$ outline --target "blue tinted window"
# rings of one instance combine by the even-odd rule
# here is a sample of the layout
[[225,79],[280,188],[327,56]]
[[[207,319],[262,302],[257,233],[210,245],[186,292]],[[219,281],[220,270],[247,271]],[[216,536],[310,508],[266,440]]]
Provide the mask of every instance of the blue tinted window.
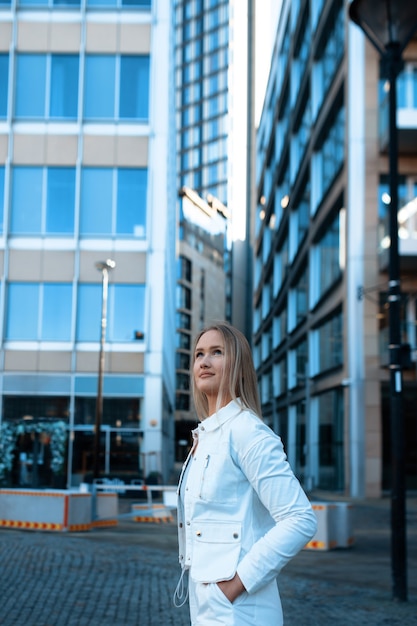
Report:
[[117,234],[133,235],[139,237],[145,237],[146,209],[147,181],[147,169],[119,169],[118,174],[117,205],[117,215],[116,226]]
[[16,83],[15,106],[15,117],[36,118],[44,118],[45,114],[46,59],[46,55],[34,54],[18,54],[16,58]]
[[77,341],[99,341],[101,330],[101,310],[102,288],[100,284],[80,284],[78,287],[77,312],[77,326],[76,337]]
[[143,285],[110,285],[109,294],[108,329],[108,337],[109,341],[121,342],[134,340],[134,334],[136,330],[143,331],[144,327],[144,299],[145,289]]
[[149,81],[149,56],[121,56],[120,79],[120,109],[119,114],[120,118],[143,119],[148,119]]
[[88,7],[94,6],[98,7],[113,6],[111,7],[129,6],[149,8],[151,7],[151,0],[88,0],[86,1]]
[[121,4],[124,6],[137,6],[146,7],[150,8],[152,3],[151,4],[151,0],[121,0]]
[[20,283],[11,283],[8,287],[6,334],[7,340],[37,340],[38,330],[39,292],[39,286],[36,284]]
[[50,110],[49,114],[51,118],[55,118],[76,119],[78,106],[78,87],[79,65],[79,59],[78,55],[53,55],[51,59],[51,75],[50,98]]
[[72,299],[72,284],[51,284],[47,283],[43,285],[43,296],[41,322],[41,339],[45,341],[69,341],[71,337]]
[[11,233],[21,235],[46,233],[53,234],[65,234],[74,233],[75,192],[75,168],[55,168],[29,167],[23,166],[13,168],[11,179],[11,222],[10,229]]
[[[144,325],[144,303],[145,289],[143,285],[116,285],[109,283],[107,318],[107,341],[115,341],[119,342],[134,341],[134,333],[138,330],[143,331]],[[78,290],[77,323],[77,341],[99,341],[101,329],[101,314],[102,288],[101,284],[80,284]]]
[[69,340],[71,336],[72,294],[72,285],[66,284],[10,283],[8,289],[7,316],[6,337],[10,340],[29,340],[60,341]]
[[75,168],[48,168],[47,175],[47,197],[46,220],[46,233],[71,234],[74,232],[75,190]]
[[11,185],[11,234],[37,234],[41,232],[42,192],[42,182],[43,172],[42,168],[22,167],[16,167],[12,170]]
[[80,0],[18,0],[17,4],[20,6],[37,6],[41,7],[48,6],[73,6],[77,7],[80,6]]
[[8,87],[9,65],[9,54],[0,54],[0,118],[6,118],[7,116]]
[[81,235],[86,236],[107,235],[111,236],[120,235],[139,237],[145,237],[146,219],[147,169],[83,168],[81,176],[80,231]]
[[2,233],[4,228],[4,183],[5,169],[4,167],[0,167],[0,233]]
[[80,231],[82,235],[110,234],[112,230],[113,170],[109,168],[84,168],[82,172],[81,185],[80,224]]
[[[78,97],[79,55],[64,55],[18,54],[16,58],[16,81],[15,114],[16,118],[39,119],[77,119]],[[45,100],[48,93],[49,101]]]
[[87,119],[113,119],[115,116],[115,74],[116,60],[114,56],[102,55],[87,55],[85,61],[85,76],[84,99],[84,117]]
[[[148,119],[149,84],[149,57],[141,55],[116,57],[108,55],[87,55],[85,62],[84,115],[85,119],[97,120],[130,119]],[[116,76],[120,77],[116,83]],[[116,111],[116,102],[118,107]]]

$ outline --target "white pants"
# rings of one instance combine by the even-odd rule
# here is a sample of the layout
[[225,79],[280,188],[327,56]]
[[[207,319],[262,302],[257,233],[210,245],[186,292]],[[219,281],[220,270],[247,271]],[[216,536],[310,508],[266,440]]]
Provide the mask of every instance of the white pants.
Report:
[[272,582],[252,595],[245,592],[238,597],[232,605],[216,583],[198,583],[189,578],[189,595],[191,626],[282,626],[283,622],[282,610],[276,580]]

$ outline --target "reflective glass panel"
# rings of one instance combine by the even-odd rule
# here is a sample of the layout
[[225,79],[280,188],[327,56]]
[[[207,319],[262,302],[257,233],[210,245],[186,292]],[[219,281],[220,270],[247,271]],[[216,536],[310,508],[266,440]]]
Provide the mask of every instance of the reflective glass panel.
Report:
[[5,169],[4,167],[0,167],[0,233],[2,233],[4,228],[4,183]]
[[43,300],[41,330],[41,339],[45,341],[69,341],[71,338],[72,297],[72,284],[59,284],[47,283],[43,285]]
[[77,341],[100,341],[101,305],[101,299],[102,289],[101,284],[80,284],[78,287],[77,312],[77,324],[76,337]]
[[17,54],[16,59],[16,72],[15,115],[18,118],[45,118],[45,112],[46,74],[46,56],[39,54]]
[[78,95],[79,59],[78,55],[53,55],[51,59],[51,74],[50,97],[50,117],[56,119],[77,119]]
[[109,168],[85,168],[82,170],[81,183],[80,227],[80,233],[83,235],[103,235],[112,233],[112,202],[113,180],[113,170]]
[[74,228],[75,188],[75,168],[48,168],[47,177],[47,198],[46,233],[67,234],[74,234]]
[[148,119],[149,81],[149,56],[122,56],[120,62],[120,107],[119,118],[142,119]]
[[38,167],[16,167],[12,170],[11,183],[11,224],[10,228],[12,234],[37,234],[41,232],[42,190],[42,185],[43,169]]
[[143,285],[109,285],[108,340],[121,342],[134,340],[134,333],[139,330],[143,332],[144,328],[144,301],[145,289]]
[[87,55],[85,61],[84,98],[84,117],[87,119],[114,119],[115,113],[115,79],[116,57],[107,55]]
[[8,287],[7,309],[6,338],[9,340],[36,340],[38,333],[39,290],[39,285],[26,283],[10,283]]
[[147,179],[147,169],[119,169],[118,174],[117,207],[117,234],[133,235],[137,237],[145,237],[146,211]]
[[9,67],[9,54],[0,54],[0,118],[6,118],[7,116],[8,87]]

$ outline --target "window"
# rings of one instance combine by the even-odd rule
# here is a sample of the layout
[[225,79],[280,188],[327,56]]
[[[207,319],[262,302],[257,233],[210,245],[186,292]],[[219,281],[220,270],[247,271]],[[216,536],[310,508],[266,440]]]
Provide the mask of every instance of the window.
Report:
[[184,280],[191,283],[192,272],[192,268],[191,261],[187,258],[183,256],[180,256],[177,263],[177,280]]
[[96,235],[145,237],[146,217],[147,169],[141,169],[83,168],[81,176],[80,227],[80,235],[85,236],[98,236]]
[[340,388],[323,394],[318,397],[318,401],[319,431],[318,435],[319,441],[319,467],[318,488],[328,490],[342,490],[344,486],[343,423],[344,422],[343,415],[344,409],[343,392]]
[[176,346],[177,350],[178,348],[188,350],[192,349],[191,348],[191,337],[190,335],[183,332],[181,332],[177,331],[176,336]]
[[37,340],[50,341],[69,341],[71,337],[72,289],[72,284],[44,283],[10,283],[8,287],[7,308],[6,339],[10,340],[23,341],[33,341]]
[[4,166],[1,166],[0,169],[0,233],[2,233],[4,229],[4,188],[5,174],[5,170]]
[[326,28],[322,28],[323,38],[318,47],[320,51],[313,70],[313,87],[314,117],[318,113],[325,96],[330,87],[343,56],[345,44],[345,19],[343,2],[336,2],[328,21]]
[[191,330],[191,317],[189,314],[181,312],[177,312],[176,317],[176,324],[177,328],[188,330]]
[[277,316],[274,317],[273,324],[273,348],[277,348],[282,342],[286,338],[287,322],[287,309],[288,308],[284,307]]
[[341,257],[341,237],[340,228],[341,212],[338,213],[322,235],[320,240],[312,247],[311,261],[312,265],[311,284],[311,298],[313,307],[327,291],[338,281],[342,274]]
[[345,110],[342,106],[337,114],[330,127],[328,127],[326,135],[321,146],[313,156],[312,165],[312,211],[315,212],[320,204],[323,198],[333,183],[334,180],[343,165],[344,158]]
[[417,108],[417,62],[406,62],[404,69],[399,75],[397,83],[397,88],[398,108]]
[[290,332],[296,328],[305,318],[308,310],[307,304],[308,278],[307,269],[305,266],[296,284],[290,289],[288,297],[288,331]]
[[17,0],[17,4],[21,7],[52,7],[56,6],[65,7],[80,7],[80,0]]
[[[185,370],[188,372],[190,368],[190,355],[187,351],[187,353],[177,351],[176,354],[176,369],[181,370]],[[188,379],[188,375],[187,373],[187,377]]]
[[75,185],[75,168],[62,168],[55,167],[47,169],[47,189],[46,218],[45,231],[50,234],[72,234],[74,230]]
[[0,54],[0,119],[7,118],[8,88],[9,66],[9,54]]
[[[145,289],[144,285],[134,285],[124,284],[114,285],[110,284],[108,295],[107,322],[107,341],[114,342],[127,342],[135,340],[135,331],[144,329],[144,309]],[[77,341],[100,341],[100,329],[102,294],[102,288],[100,284],[79,284],[78,289],[77,314]]]
[[87,55],[85,62],[85,79],[84,118],[88,120],[112,120],[116,119],[129,120],[148,120],[149,78],[149,56],[141,55],[131,56]]
[[318,374],[343,365],[343,328],[342,313],[339,312],[325,322],[313,332],[312,336],[311,353],[317,355],[317,359],[313,363],[314,374]]
[[288,376],[289,386],[291,389],[300,385],[303,386],[307,384],[306,381],[308,373],[307,371],[308,355],[308,346],[307,341],[305,338],[293,349],[289,351],[288,362]]
[[16,78],[15,115],[16,119],[38,119],[73,120],[77,119],[78,101],[79,59],[78,55],[59,55],[29,54],[24,53],[16,55]]
[[45,234],[65,235],[74,233],[75,189],[75,168],[53,167],[49,168],[20,166],[13,168],[11,178],[11,233],[16,235]]
[[177,285],[176,290],[176,309],[184,309],[191,310],[191,290],[183,285]]
[[120,8],[132,6],[132,7],[151,8],[152,2],[151,0],[86,0],[87,7],[96,7],[105,8],[116,7]]
[[177,410],[181,410],[188,411],[190,408],[190,398],[188,394],[182,393],[176,393],[175,408]]

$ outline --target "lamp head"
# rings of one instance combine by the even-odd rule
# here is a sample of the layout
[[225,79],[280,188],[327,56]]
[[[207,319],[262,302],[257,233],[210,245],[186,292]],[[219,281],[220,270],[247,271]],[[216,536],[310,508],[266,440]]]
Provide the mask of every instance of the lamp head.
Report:
[[360,27],[373,45],[379,52],[381,56],[385,56],[389,50],[395,47],[400,55],[410,41],[417,29],[417,2],[408,0],[353,0],[349,6],[349,18]]
[[95,263],[95,266],[99,271],[108,270],[114,269],[116,267],[116,263],[115,261],[111,259],[107,259],[106,261],[100,261]]

